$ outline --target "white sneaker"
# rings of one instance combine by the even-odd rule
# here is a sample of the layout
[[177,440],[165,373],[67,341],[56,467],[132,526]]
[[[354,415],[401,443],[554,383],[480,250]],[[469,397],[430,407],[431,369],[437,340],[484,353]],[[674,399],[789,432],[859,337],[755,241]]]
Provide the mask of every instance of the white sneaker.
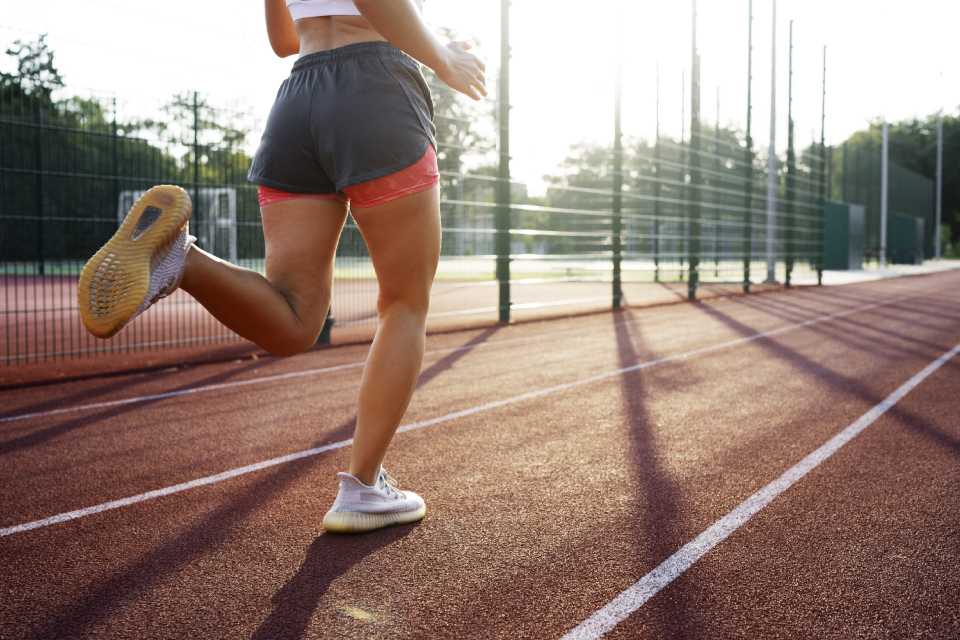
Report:
[[188,233],[188,222],[191,212],[190,197],[184,189],[170,185],[152,187],[135,203],[115,234],[84,266],[78,283],[78,306],[83,323],[90,332],[101,338],[109,338],[159,299],[170,294],[178,288],[189,249],[196,239]]
[[416,493],[397,489],[395,481],[382,467],[373,486],[366,485],[349,473],[341,472],[337,474],[340,483],[338,495],[333,505],[324,517],[323,526],[328,532],[345,533],[358,533],[398,524],[406,524],[421,520],[427,514],[424,500]]

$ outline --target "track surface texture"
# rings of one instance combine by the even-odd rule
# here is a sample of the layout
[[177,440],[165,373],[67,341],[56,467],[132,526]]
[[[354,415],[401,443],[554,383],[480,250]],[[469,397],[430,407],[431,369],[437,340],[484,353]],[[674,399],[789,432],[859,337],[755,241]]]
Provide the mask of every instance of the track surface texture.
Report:
[[[345,467],[365,346],[344,346],[289,359],[265,358],[0,391],[0,490],[1,638],[560,638],[592,616],[757,492],[856,421],[960,342],[960,272],[823,289],[805,289],[431,336],[417,393],[386,461],[391,473],[428,500],[424,522],[354,537],[325,534],[319,524],[337,489],[334,474]],[[951,357],[843,447],[817,465],[609,630],[609,638],[960,638],[960,362]],[[47,518],[138,495],[129,503],[51,523]],[[240,468],[304,450],[305,456],[254,470]],[[142,494],[204,478],[156,498]],[[39,521],[30,531],[12,528]]]

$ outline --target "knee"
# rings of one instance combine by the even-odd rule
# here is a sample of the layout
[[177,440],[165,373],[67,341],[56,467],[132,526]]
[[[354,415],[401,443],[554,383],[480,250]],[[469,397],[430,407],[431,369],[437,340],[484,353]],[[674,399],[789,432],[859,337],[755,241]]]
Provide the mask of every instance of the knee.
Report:
[[298,309],[298,305],[291,300],[291,307],[295,313],[297,321],[284,330],[275,332],[266,343],[261,345],[272,355],[280,357],[288,357],[308,351],[315,345],[326,320],[330,302],[329,291],[321,292],[315,306],[308,310]]
[[417,291],[406,291],[398,292],[381,290],[378,297],[378,312],[381,318],[391,314],[401,313],[424,321],[429,310],[429,288]]
[[303,353],[311,349],[316,343],[317,338],[319,334],[319,329],[315,332],[310,332],[302,331],[295,331],[276,336],[266,344],[261,345],[272,355],[279,357],[289,357]]

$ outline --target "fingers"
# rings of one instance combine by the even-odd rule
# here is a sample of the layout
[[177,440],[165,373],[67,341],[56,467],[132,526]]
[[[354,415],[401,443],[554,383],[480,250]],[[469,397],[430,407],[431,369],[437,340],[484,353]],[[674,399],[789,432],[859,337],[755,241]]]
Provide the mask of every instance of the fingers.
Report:
[[481,74],[474,77],[473,82],[476,87],[483,96],[487,96],[487,92],[485,86],[485,77]]
[[453,41],[447,44],[447,47],[457,49],[461,51],[467,51],[473,48],[473,43],[466,41]]

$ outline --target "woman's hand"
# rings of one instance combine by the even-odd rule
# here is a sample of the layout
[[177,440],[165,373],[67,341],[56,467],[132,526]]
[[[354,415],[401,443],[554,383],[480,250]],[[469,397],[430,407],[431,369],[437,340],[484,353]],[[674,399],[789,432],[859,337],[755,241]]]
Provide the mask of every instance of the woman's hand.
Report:
[[487,94],[485,86],[485,65],[475,56],[467,51],[473,46],[468,42],[459,41],[449,43],[444,51],[443,62],[435,71],[440,79],[452,88],[466,95],[475,100],[479,100]]

